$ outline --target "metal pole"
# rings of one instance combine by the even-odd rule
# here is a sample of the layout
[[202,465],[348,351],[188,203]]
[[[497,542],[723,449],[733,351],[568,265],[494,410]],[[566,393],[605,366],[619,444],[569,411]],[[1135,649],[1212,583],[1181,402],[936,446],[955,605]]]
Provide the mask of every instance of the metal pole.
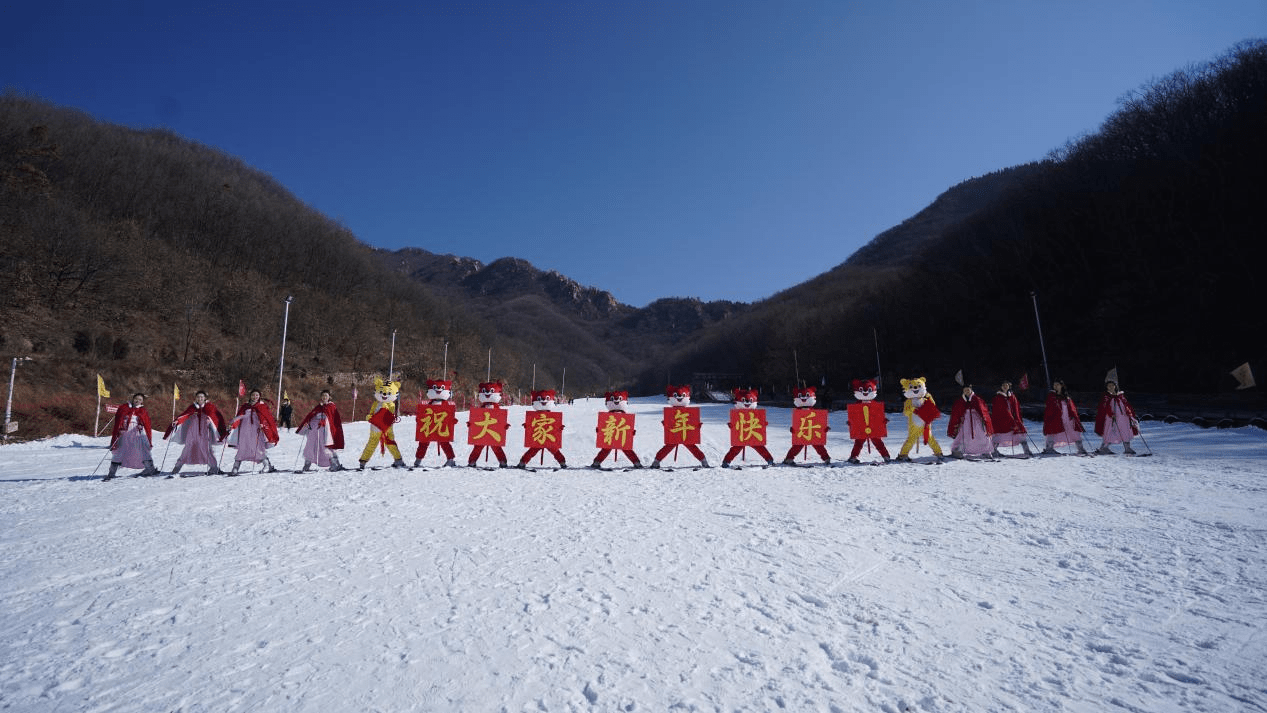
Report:
[[285,348],[288,328],[288,316],[290,304],[294,300],[293,296],[288,296],[285,299],[285,307],[280,359],[278,387],[276,395],[277,411],[277,417],[280,418],[280,411],[282,399]]
[[19,361],[25,361],[31,359],[28,357],[14,357],[12,360],[11,371],[4,421],[3,441],[7,442],[9,438],[12,409],[12,403],[15,380],[16,368]]
[[392,381],[392,376],[394,372],[394,352],[397,329],[392,329],[391,346],[388,376],[388,381]]
[[1047,385],[1047,389],[1051,391],[1052,385],[1041,324],[1037,302],[1036,292],[1031,291],[1031,297],[1033,302],[1036,322],[1040,342],[1040,346]]
[[878,331],[873,326],[873,338],[876,352],[877,368],[877,393],[882,393],[883,386],[882,373],[882,369],[880,359],[880,352],[878,344]]

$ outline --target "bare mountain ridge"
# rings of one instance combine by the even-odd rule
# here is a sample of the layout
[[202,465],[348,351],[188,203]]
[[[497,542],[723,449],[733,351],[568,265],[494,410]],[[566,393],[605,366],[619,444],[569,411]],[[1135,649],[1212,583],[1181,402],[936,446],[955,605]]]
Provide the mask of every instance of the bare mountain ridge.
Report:
[[541,270],[522,258],[504,257],[487,264],[473,258],[433,253],[424,249],[411,247],[393,251],[377,251],[386,266],[425,285],[437,294],[469,302],[477,312],[487,315],[501,313],[517,304],[529,303],[544,306],[595,334],[635,352],[646,351],[637,344],[649,343],[651,351],[689,337],[696,332],[749,309],[746,303],[730,301],[705,302],[695,298],[671,297],[661,298],[640,309],[620,302],[609,292],[580,283],[554,270]]

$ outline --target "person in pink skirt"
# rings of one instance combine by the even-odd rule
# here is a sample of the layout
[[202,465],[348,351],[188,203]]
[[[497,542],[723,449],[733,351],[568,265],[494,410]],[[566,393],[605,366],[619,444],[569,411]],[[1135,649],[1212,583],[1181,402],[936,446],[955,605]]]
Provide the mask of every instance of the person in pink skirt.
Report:
[[119,466],[135,469],[142,469],[138,476],[154,475],[158,472],[153,463],[151,454],[152,442],[152,431],[150,417],[144,405],[145,396],[141,393],[137,393],[132,396],[131,402],[118,407],[112,427],[112,438],[110,448],[112,452],[110,468],[103,480],[109,480],[115,477]]
[[1056,447],[1074,443],[1079,454],[1087,454],[1081,438],[1084,430],[1079,418],[1076,406],[1066,389],[1065,383],[1061,380],[1055,380],[1047,397],[1044,418],[1045,447],[1043,455],[1058,455]]
[[233,432],[228,445],[237,449],[234,465],[230,475],[239,475],[241,461],[260,462],[264,472],[277,472],[267,457],[267,450],[273,448],[279,442],[279,434],[268,401],[262,399],[261,392],[257,389],[253,389],[248,396],[248,402],[239,408],[238,414],[233,423]]
[[307,472],[314,463],[319,467],[328,467],[331,472],[343,470],[336,452],[345,446],[341,415],[332,400],[330,391],[324,389],[320,394],[318,404],[305,416],[296,429],[297,433],[305,437],[305,444],[302,451],[304,460],[303,472]]
[[218,459],[214,456],[213,446],[221,442],[228,434],[228,427],[224,418],[215,406],[208,401],[206,392],[201,390],[195,393],[194,401],[169,427],[163,439],[171,438],[171,442],[184,445],[171,474],[178,475],[184,465],[209,465],[208,474],[219,474]]
[[947,435],[954,439],[951,448],[951,457],[962,458],[973,456],[990,456],[993,449],[991,419],[984,401],[975,393],[971,384],[964,384],[961,397],[954,402],[951,415],[947,427]]
[[1019,402],[1013,391],[1011,381],[1004,380],[992,400],[991,416],[994,433],[993,437],[994,443],[993,455],[1001,457],[1000,447],[1010,447],[1021,446],[1026,456],[1033,455],[1030,447],[1027,430],[1020,412]]
[[1131,455],[1136,454],[1130,444],[1132,437],[1139,434],[1138,421],[1132,407],[1123,392],[1118,390],[1117,384],[1110,379],[1105,385],[1106,389],[1098,407],[1094,432],[1103,437],[1102,445],[1095,452],[1099,454],[1111,454],[1110,444],[1123,444],[1125,454]]

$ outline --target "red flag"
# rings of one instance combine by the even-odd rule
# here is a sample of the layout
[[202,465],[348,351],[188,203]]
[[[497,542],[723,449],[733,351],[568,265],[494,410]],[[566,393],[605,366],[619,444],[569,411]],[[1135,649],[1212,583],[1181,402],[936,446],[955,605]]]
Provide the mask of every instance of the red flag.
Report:
[[243,380],[240,380],[239,383],[238,395],[241,397],[246,395],[246,388]]
[[1026,391],[1029,389],[1029,385],[1028,376],[1025,372],[1020,378],[1019,382],[1019,386],[1022,391]]

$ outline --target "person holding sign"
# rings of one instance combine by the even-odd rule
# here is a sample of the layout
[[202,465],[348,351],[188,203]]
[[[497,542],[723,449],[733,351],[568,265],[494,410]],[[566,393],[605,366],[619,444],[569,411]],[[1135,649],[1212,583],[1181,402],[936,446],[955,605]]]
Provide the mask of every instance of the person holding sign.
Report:
[[442,453],[446,459],[443,467],[452,467],[456,465],[452,443],[454,439],[454,425],[456,421],[455,405],[452,399],[452,381],[427,379],[426,403],[420,403],[416,415],[416,440],[418,444],[413,467],[419,467],[431,444],[436,443],[438,453]]
[[480,384],[477,396],[479,407],[470,408],[468,426],[468,444],[474,446],[468,460],[468,467],[475,467],[479,457],[488,447],[495,456],[501,468],[507,467],[507,458],[504,450],[508,425],[507,413],[501,405],[503,394],[502,384],[498,382],[485,382]]
[[721,467],[729,467],[734,458],[750,447],[765,460],[767,465],[773,465],[774,461],[766,446],[767,438],[767,423],[765,410],[757,408],[758,402],[757,390],[735,388],[733,392],[734,396],[734,406],[730,415],[731,447],[723,459]]
[[533,410],[526,413],[524,426],[525,430],[524,444],[527,449],[518,464],[519,469],[527,469],[530,459],[547,450],[556,460],[561,468],[567,468],[565,459],[560,449],[563,426],[562,414],[553,410],[557,397],[555,390],[531,391]]
[[710,467],[706,457],[699,447],[701,423],[700,411],[699,407],[691,407],[691,387],[687,385],[678,386],[670,385],[666,388],[666,395],[669,405],[664,409],[662,423],[664,430],[664,445],[657,453],[650,467],[659,469],[662,460],[672,451],[676,459],[676,450],[678,446],[683,446],[700,461],[701,466],[706,468]]
[[824,464],[830,464],[830,457],[826,448],[827,433],[830,429],[828,425],[828,413],[826,409],[814,409],[816,402],[816,388],[812,386],[796,387],[793,393],[794,410],[792,416],[792,444],[783,461],[783,465],[795,465],[795,458],[807,447],[812,447],[819,456]]
[[628,391],[612,391],[604,393],[606,412],[599,414],[596,430],[596,446],[600,449],[593,462],[589,467],[593,469],[601,469],[601,464],[613,451],[624,454],[629,460],[634,468],[642,468],[641,461],[632,448],[635,431],[634,427],[635,415],[626,411],[628,403]]

